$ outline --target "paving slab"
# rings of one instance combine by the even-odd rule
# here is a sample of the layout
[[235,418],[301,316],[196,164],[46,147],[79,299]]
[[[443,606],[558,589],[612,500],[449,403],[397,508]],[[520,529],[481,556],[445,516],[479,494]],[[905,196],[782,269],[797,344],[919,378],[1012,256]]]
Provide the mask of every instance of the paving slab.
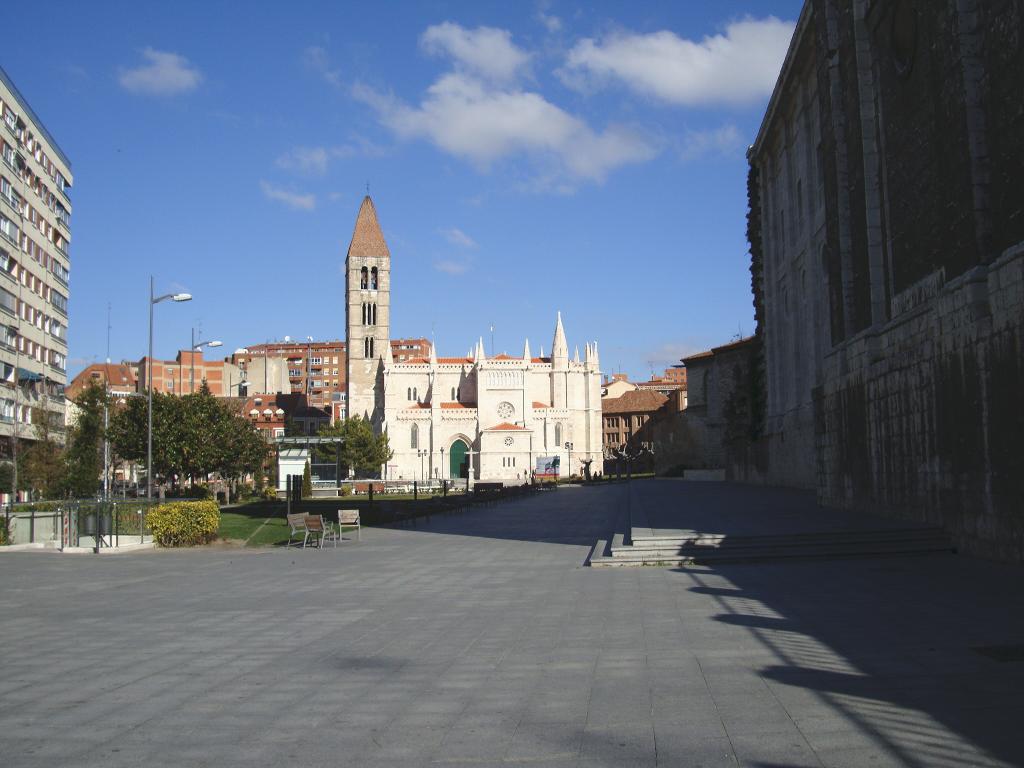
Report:
[[[639,482],[552,492],[403,529],[365,529],[362,540],[323,551],[199,549],[71,558],[12,552],[0,560],[0,632],[4,657],[0,686],[0,720],[4,766],[414,766],[719,766],[723,765],[932,766],[1024,764],[1024,665],[1012,651],[1024,641],[1024,569],[957,556],[599,571],[584,565],[596,541],[609,535],[633,491],[660,509],[681,505],[678,483]],[[745,498],[701,482],[721,511]],[[771,529],[770,510],[762,509],[757,525]]]

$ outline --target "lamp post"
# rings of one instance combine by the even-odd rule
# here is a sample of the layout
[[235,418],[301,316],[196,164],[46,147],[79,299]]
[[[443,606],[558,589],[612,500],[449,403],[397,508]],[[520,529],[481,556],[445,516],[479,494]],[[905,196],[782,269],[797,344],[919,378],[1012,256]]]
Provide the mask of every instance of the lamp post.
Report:
[[191,336],[190,375],[190,394],[194,394],[194,353],[201,352],[204,347],[208,347],[212,348],[222,346],[222,342],[218,340],[202,342],[197,342],[195,336],[195,329],[191,328]]
[[149,312],[148,357],[147,378],[148,416],[147,439],[147,500],[152,501],[152,402],[153,388],[152,384],[153,372],[153,319],[154,315],[153,308],[156,304],[166,300],[171,300],[177,302],[183,302],[191,300],[192,296],[188,293],[166,294],[158,297],[154,297],[154,279],[151,274],[150,285]]
[[423,459],[427,453],[427,449],[419,449],[417,452],[420,459],[421,467],[421,474],[420,481],[423,482],[425,478],[424,477],[424,468]]
[[571,453],[573,446],[573,442],[566,442],[564,446],[567,450],[568,454],[567,469],[567,479],[571,479]]

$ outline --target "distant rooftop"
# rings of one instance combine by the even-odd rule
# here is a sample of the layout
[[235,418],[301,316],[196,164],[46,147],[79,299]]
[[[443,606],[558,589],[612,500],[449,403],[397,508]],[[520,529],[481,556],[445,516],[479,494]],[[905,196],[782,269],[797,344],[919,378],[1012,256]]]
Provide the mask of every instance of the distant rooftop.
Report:
[[53,137],[49,132],[45,125],[31,107],[27,101],[1,66],[0,67],[0,79],[17,100],[20,106],[30,117],[36,128],[41,131],[50,146],[57,154],[70,172],[72,166],[70,160]]

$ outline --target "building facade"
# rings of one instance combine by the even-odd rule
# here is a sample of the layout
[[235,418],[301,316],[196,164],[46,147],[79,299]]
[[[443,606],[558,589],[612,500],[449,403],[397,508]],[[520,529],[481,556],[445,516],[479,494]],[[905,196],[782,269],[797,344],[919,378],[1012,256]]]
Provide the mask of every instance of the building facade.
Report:
[[62,440],[65,411],[70,256],[71,163],[5,72],[0,68],[0,320],[0,459],[10,460],[17,450],[16,442],[36,439],[40,422],[45,419],[52,426],[55,439]]
[[[293,341],[287,338],[283,341],[252,345],[236,351],[229,360],[242,374],[244,389],[250,393],[280,393],[296,392],[305,394],[311,407],[332,409],[344,419],[347,408],[347,347],[344,341]],[[399,361],[424,357],[429,354],[429,340],[422,338],[391,340],[394,359]]]
[[387,479],[451,479],[463,477],[511,483],[528,481],[538,458],[559,456],[561,475],[581,474],[586,466],[601,466],[601,377],[596,343],[588,343],[581,361],[578,348],[571,359],[560,314],[556,321],[550,357],[533,357],[527,341],[521,357],[502,355],[487,359],[481,340],[466,357],[438,357],[432,345],[427,356],[397,362],[390,339],[391,257],[371,200],[367,195],[361,206],[346,261],[346,324],[349,359],[347,384],[349,415],[368,419],[377,431],[386,431],[394,456],[386,469]]
[[620,396],[602,398],[602,425],[604,454],[606,458],[613,457],[622,452],[634,453],[640,450],[643,444],[651,442],[650,430],[647,426],[650,421],[669,400],[665,395],[653,390],[637,390],[623,392]]
[[1024,426],[1024,185],[1024,112],[1020,108],[1020,86],[1024,81],[1023,0],[891,0],[808,0],[803,7],[783,68],[749,158],[749,232],[760,357],[753,396],[765,404],[760,448],[735,466],[735,475],[816,489],[822,503],[912,517],[946,526],[962,548],[1001,558],[1024,560],[1024,454],[1018,445]]
[[237,396],[237,381],[240,375],[234,367],[222,360],[204,360],[201,351],[180,350],[173,361],[153,360],[145,356],[138,363],[138,380],[140,392],[148,391],[148,379],[151,371],[153,391],[168,394],[185,395],[199,392],[204,382],[213,396],[218,397]]

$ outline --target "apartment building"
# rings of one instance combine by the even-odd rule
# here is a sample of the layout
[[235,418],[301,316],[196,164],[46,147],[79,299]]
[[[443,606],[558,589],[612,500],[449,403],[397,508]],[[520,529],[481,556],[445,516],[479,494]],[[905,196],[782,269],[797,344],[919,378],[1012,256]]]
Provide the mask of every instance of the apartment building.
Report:
[[205,360],[201,351],[180,350],[172,361],[143,358],[137,363],[137,376],[139,391],[144,392],[148,390],[148,378],[152,369],[153,392],[182,395],[198,392],[205,381],[212,395],[216,397],[237,396],[241,375],[234,366],[222,360]]
[[[305,394],[309,407],[329,409],[333,418],[345,418],[346,366],[346,344],[340,340],[318,341],[299,341],[286,338],[285,340],[252,345],[236,351],[229,359],[230,364],[236,366],[249,383],[248,392],[252,394],[267,389],[269,394],[285,390],[276,386],[267,386],[268,380],[272,385],[275,381],[273,359],[285,360],[287,381],[291,392]],[[393,357],[397,362],[429,356],[430,342],[424,338],[391,340]]]
[[19,446],[38,437],[37,427],[45,418],[52,426],[54,437],[63,441],[67,355],[69,256],[72,175],[70,161],[6,73],[0,67],[0,459],[10,460]]
[[138,392],[137,371],[131,365],[122,362],[117,364],[108,362],[91,364],[76,375],[67,387],[66,394],[68,400],[73,400],[93,382],[104,386],[109,394],[117,401],[124,401]]

